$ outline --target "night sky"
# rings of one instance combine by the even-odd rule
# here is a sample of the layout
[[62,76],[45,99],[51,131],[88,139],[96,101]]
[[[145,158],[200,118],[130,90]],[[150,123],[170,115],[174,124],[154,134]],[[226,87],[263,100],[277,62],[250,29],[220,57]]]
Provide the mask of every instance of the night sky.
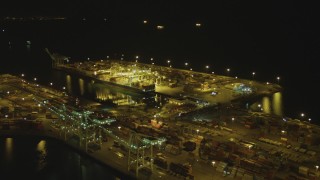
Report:
[[[264,56],[277,56],[289,62],[301,60],[311,62],[319,59],[319,35],[317,6],[309,2],[302,1],[298,2],[286,0],[284,1],[232,1],[228,0],[208,1],[174,1],[152,0],[127,1],[121,0],[112,1],[104,0],[90,1],[86,0],[70,1],[57,0],[53,1],[22,1],[12,0],[1,4],[0,9],[0,16],[65,16],[71,18],[80,18],[85,17],[89,19],[97,19],[106,17],[115,21],[120,20],[126,21],[146,19],[151,19],[160,23],[172,24],[178,26],[185,23],[200,21],[211,26],[222,26],[226,28],[217,27],[217,29],[229,30],[231,35],[229,40],[225,38],[236,46],[242,46],[236,42],[242,43],[241,38],[246,39],[251,39],[252,44],[246,45],[255,49],[258,53],[266,51]],[[269,52],[270,46],[275,46],[273,51]],[[218,31],[213,33],[219,33]],[[238,41],[233,40],[238,39]]]
[[[310,2],[302,1],[299,2],[287,0],[283,1],[240,1],[222,0],[214,1],[174,1],[152,0],[127,1],[123,0],[104,0],[90,1],[86,0],[70,1],[59,0],[51,1],[22,1],[12,0],[1,4],[0,9],[0,17],[11,16],[64,16],[69,18],[80,19],[84,17],[90,20],[96,20],[107,17],[108,21],[129,22],[137,22],[143,19],[147,19],[164,24],[168,27],[176,28],[182,31],[179,27],[199,21],[207,27],[208,40],[203,41],[210,46],[222,47],[221,50],[225,59],[235,59],[234,61],[254,62],[259,61],[272,63],[283,62],[288,62],[287,66],[281,66],[277,71],[288,67],[288,71],[294,73],[299,69],[290,67],[295,67],[309,69],[318,79],[320,76],[317,69],[316,63],[319,59],[320,41],[318,21],[319,14],[315,5]],[[219,34],[229,34],[224,37],[219,38]],[[223,49],[224,46],[229,48]]]

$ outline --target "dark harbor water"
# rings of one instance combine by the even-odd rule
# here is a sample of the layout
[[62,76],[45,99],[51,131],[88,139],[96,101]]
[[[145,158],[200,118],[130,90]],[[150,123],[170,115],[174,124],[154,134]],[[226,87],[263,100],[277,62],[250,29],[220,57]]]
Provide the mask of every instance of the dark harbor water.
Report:
[[108,179],[112,180],[121,179],[128,179],[128,178],[113,170],[100,164],[88,157],[80,154],[62,143],[52,139],[48,139],[33,137],[17,137],[0,137],[0,175],[1,179],[6,180],[30,179],[55,180],[93,180],[91,179],[100,180]]
[[[255,47],[248,46],[249,43],[262,43],[267,40],[258,41],[249,38],[245,39],[238,37],[233,41],[244,44],[236,48],[234,44],[224,42],[222,38],[226,36],[231,32],[213,33],[214,25],[209,24],[201,29],[196,29],[183,23],[180,28],[172,24],[161,32],[150,25],[146,27],[139,21],[110,22],[99,21],[85,22],[72,20],[68,21],[30,22],[2,22],[1,26],[5,31],[0,33],[0,48],[1,60],[0,73],[10,73],[18,75],[25,73],[27,79],[31,80],[37,76],[39,83],[48,85],[52,81],[56,87],[61,89],[67,78],[51,69],[51,60],[44,50],[46,47],[55,52],[71,57],[71,61],[95,60],[113,58],[131,61],[138,55],[140,62],[149,63],[152,56],[156,64],[165,65],[169,58],[173,67],[185,69],[184,63],[188,61],[189,67],[197,71],[204,71],[206,65],[210,65],[210,70],[217,74],[235,76],[248,79],[254,79],[262,82],[279,83],[283,86],[284,90],[282,94],[284,115],[289,117],[300,118],[301,113],[305,114],[305,119],[311,118],[313,123],[319,123],[320,114],[317,107],[320,97],[316,86],[316,82],[320,75],[314,62],[310,59],[303,60],[288,54],[288,50],[280,48],[278,42],[284,46],[288,44],[278,33],[274,42],[265,42],[265,49],[261,49],[265,54],[255,51]],[[231,68],[230,74],[226,73],[226,68]],[[26,41],[30,41],[31,45],[27,45]],[[239,33],[245,33],[243,28]],[[280,80],[275,79],[280,75]],[[256,73],[252,77],[252,72]],[[297,53],[301,53],[298,49]]]
[[[197,71],[204,71],[207,64],[215,74],[235,76],[248,79],[254,79],[263,82],[279,83],[284,88],[283,92],[261,100],[262,106],[266,111],[278,113],[293,118],[299,118],[301,112],[305,114],[305,120],[311,118],[313,123],[320,123],[318,105],[320,98],[317,82],[320,77],[320,72],[315,64],[318,56],[313,45],[304,39],[312,39],[314,34],[305,32],[301,25],[291,29],[290,25],[297,25],[289,21],[290,17],[280,14],[280,20],[266,8],[261,11],[245,9],[234,12],[240,16],[232,15],[231,11],[225,12],[215,7],[216,17],[211,20],[204,21],[201,28],[194,28],[194,20],[183,20],[175,18],[170,22],[162,21],[154,22],[144,25],[141,18],[128,18],[112,19],[105,22],[104,18],[84,21],[80,20],[29,22],[0,22],[0,73],[10,73],[18,76],[23,72],[31,82],[35,76],[40,84],[49,85],[53,81],[53,87],[61,90],[64,85],[68,93],[100,102],[108,102],[110,93],[120,99],[131,98],[135,101],[141,100],[145,96],[124,90],[109,88],[99,84],[93,84],[87,79],[51,69],[51,60],[43,48],[71,57],[71,61],[97,60],[109,58],[116,59],[132,60],[139,55],[139,62],[150,63],[150,57],[154,58],[156,64],[165,65],[169,58],[174,68],[187,68],[183,65],[188,61],[189,67]],[[115,172],[102,166],[58,142],[36,138],[0,138],[0,173],[10,177],[17,178],[21,173],[25,177],[44,179],[113,179],[120,176]],[[154,28],[159,23],[163,23],[165,27],[162,31]],[[227,68],[231,69],[230,73],[225,72]],[[280,82],[275,78],[280,75]],[[254,12],[257,16],[249,14]]]

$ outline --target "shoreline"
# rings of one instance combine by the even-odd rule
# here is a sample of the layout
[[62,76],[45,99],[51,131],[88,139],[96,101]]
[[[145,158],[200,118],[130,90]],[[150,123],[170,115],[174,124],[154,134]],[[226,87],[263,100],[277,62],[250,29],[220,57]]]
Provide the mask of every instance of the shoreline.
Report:
[[4,138],[8,138],[13,137],[13,138],[18,137],[23,137],[27,136],[30,137],[34,137],[48,139],[59,142],[60,144],[65,146],[76,152],[82,156],[85,156],[93,160],[97,163],[111,169],[112,171],[116,172],[117,176],[121,174],[121,178],[130,179],[136,179],[136,178],[133,174],[127,173],[130,172],[125,169],[122,169],[115,166],[111,163],[107,163],[100,158],[94,156],[89,152],[85,152],[85,150],[75,146],[70,143],[66,142],[66,141],[59,137],[55,137],[54,135],[51,135],[48,133],[53,131],[40,132],[42,131],[32,131],[27,132],[19,130],[0,130],[0,137]]

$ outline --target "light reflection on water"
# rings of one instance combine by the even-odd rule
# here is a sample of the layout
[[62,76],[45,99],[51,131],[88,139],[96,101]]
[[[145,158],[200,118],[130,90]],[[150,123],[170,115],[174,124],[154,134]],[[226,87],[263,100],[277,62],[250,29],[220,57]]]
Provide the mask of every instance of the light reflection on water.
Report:
[[278,93],[273,94],[273,110],[274,114],[281,116],[283,115],[282,102],[282,93],[280,92],[276,92]]
[[126,88],[121,87],[107,84],[101,83],[89,78],[74,74],[69,74],[65,72],[61,71],[53,71],[53,76],[55,84],[58,89],[65,86],[66,88],[66,92],[76,97],[81,97],[107,105],[112,107],[115,105],[121,106],[125,105],[144,104],[150,107],[161,106],[165,104],[165,99],[160,96],[162,95],[154,95],[148,94],[148,95],[133,91]]
[[271,112],[270,98],[268,97],[263,97],[262,102],[262,104],[263,112],[266,113],[270,114]]
[[41,140],[38,144],[37,146],[37,150],[39,154],[38,157],[38,166],[37,170],[41,170],[41,169],[45,168],[46,164],[47,164],[46,160],[47,152],[46,142],[45,140]]
[[81,78],[79,78],[79,85],[80,95],[84,95],[85,91],[84,86],[84,80]]
[[95,96],[97,100],[104,101],[110,101],[115,104],[120,105],[125,105],[134,104],[134,101],[133,101],[131,96],[118,92],[113,92],[111,89],[103,87],[104,86],[95,86]]
[[276,92],[278,93],[275,93],[271,96],[266,96],[261,99],[262,100],[257,102],[253,104],[252,104],[251,108],[256,111],[265,112],[263,113],[273,114],[281,116],[283,116],[283,110],[282,93],[280,92]]
[[13,143],[13,138],[6,138],[5,143],[5,156],[7,161],[10,161],[12,159]]
[[30,179],[53,180],[82,179],[80,180],[103,180],[108,179],[113,180],[119,177],[122,179],[131,179],[107,167],[103,166],[92,159],[81,155],[75,151],[57,141],[48,139],[41,139],[34,137],[15,137],[13,138],[0,138],[0,180],[19,179]]
[[71,77],[72,76],[68,75],[66,77],[66,85],[67,91],[70,95],[72,92],[72,88]]

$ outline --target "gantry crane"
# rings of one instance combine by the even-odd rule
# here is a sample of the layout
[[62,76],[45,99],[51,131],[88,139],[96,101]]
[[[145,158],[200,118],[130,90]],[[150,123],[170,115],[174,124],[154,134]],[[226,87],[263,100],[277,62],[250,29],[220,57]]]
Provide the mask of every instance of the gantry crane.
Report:
[[58,107],[52,103],[47,100],[39,100],[34,98],[35,101],[47,109],[52,113],[59,117],[58,123],[60,135],[66,140],[70,134],[79,137],[79,146],[84,147],[87,152],[88,148],[88,143],[95,143],[101,147],[102,141],[101,132],[105,133],[124,146],[128,149],[128,171],[133,170],[137,177],[140,169],[147,168],[152,171],[153,169],[153,161],[154,157],[153,152],[153,147],[158,145],[162,145],[166,140],[165,138],[155,138],[138,133],[132,130],[130,133],[129,141],[124,140],[118,136],[109,129],[102,126],[107,124],[109,125],[117,120],[108,118],[103,120],[94,119],[89,116],[92,112],[90,111],[77,111],[73,108],[63,104]]
[[79,146],[84,147],[87,152],[88,148],[88,144],[91,143],[98,145],[101,149],[102,139],[101,132],[105,124],[109,125],[117,120],[108,118],[100,120],[90,117],[91,111],[87,111],[83,110],[80,111],[68,106],[68,107],[64,104],[58,107],[52,103],[47,100],[39,100],[35,98],[34,99],[37,103],[44,107],[57,116],[59,120],[56,122],[59,128],[60,137],[61,135],[65,141],[69,137],[75,136],[79,138]]

